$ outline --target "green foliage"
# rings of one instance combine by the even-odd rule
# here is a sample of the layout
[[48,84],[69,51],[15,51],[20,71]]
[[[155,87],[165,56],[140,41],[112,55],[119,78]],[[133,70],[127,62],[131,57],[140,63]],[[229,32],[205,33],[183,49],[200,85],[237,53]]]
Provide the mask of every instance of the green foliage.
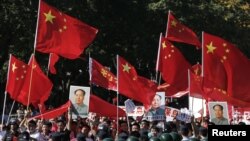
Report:
[[[99,29],[99,33],[94,41],[86,50],[82,55],[81,59],[71,60],[61,58],[56,67],[58,71],[58,75],[49,75],[54,84],[53,92],[50,99],[59,100],[58,105],[66,101],[68,96],[68,89],[70,84],[79,85],[88,85],[88,53],[102,64],[111,68],[111,71],[116,72],[116,55],[119,54],[137,68],[139,74],[150,78],[155,76],[154,70],[156,63],[159,35],[162,31],[164,35],[167,21],[167,13],[169,10],[173,11],[176,18],[196,32],[200,37],[202,31],[220,36],[231,42],[236,44],[249,58],[250,54],[248,47],[249,47],[249,31],[250,25],[249,2],[242,0],[230,0],[228,1],[218,0],[143,0],[75,0],[71,1],[67,0],[47,0],[48,3],[65,13]],[[0,17],[2,20],[0,24],[0,77],[1,89],[3,92],[6,81],[8,58],[10,53],[27,62],[32,52],[34,52],[34,39],[36,24],[38,1],[30,0],[2,0],[0,8],[1,10]],[[177,44],[187,59],[193,64],[201,60],[199,51],[188,45]],[[47,71],[48,55],[36,52],[36,56],[45,73]],[[102,96],[106,95],[107,91],[97,88],[93,88],[95,92],[101,93]]]

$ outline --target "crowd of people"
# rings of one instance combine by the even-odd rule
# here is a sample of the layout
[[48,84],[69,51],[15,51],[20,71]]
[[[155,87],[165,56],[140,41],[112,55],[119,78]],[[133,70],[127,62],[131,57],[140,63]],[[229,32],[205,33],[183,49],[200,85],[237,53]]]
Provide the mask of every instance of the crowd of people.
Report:
[[117,140],[122,141],[175,141],[198,140],[204,141],[207,140],[207,125],[210,123],[207,118],[203,120],[199,119],[192,119],[192,123],[187,123],[176,120],[168,122],[164,121],[154,121],[150,122],[142,118],[135,119],[123,117],[117,122],[116,117],[104,117],[93,114],[87,118],[83,118],[79,117],[76,119],[72,119],[72,110],[69,108],[68,112],[61,116],[51,119],[47,120],[43,119],[34,119],[30,118],[30,111],[27,111],[23,108],[17,110],[18,118],[11,118],[6,125],[1,125],[1,129],[0,140],[3,141],[113,141]]

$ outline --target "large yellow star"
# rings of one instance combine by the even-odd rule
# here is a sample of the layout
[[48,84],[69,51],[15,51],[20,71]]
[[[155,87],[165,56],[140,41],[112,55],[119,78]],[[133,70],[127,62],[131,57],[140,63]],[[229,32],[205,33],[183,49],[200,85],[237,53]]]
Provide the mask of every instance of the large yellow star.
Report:
[[213,53],[216,48],[217,47],[213,46],[213,42],[209,42],[211,43],[208,45],[206,45],[207,49],[207,53]]
[[130,67],[129,66],[127,62],[126,64],[121,66],[123,66],[123,70],[125,73],[125,70],[128,74],[130,72],[128,71],[132,68]]
[[45,22],[49,22],[53,24],[53,19],[56,18],[56,17],[52,15],[51,10],[47,13],[44,13],[45,17],[46,17]]
[[175,20],[172,20],[171,23],[172,26],[176,27],[177,23]]
[[14,73],[17,68],[15,62],[12,64],[12,72]]
[[167,47],[165,41],[162,43],[162,47],[163,49]]

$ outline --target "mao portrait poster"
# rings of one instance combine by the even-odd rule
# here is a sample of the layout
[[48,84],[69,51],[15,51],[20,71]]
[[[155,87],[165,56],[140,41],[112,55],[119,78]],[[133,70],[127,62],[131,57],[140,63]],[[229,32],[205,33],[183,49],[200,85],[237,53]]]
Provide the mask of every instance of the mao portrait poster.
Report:
[[212,122],[216,125],[229,125],[229,118],[228,109],[227,102],[208,102],[209,112],[211,122]]
[[78,117],[79,117],[83,118],[88,117],[89,108],[90,92],[90,87],[76,86],[70,86],[70,90],[69,99],[71,101],[72,105],[71,109],[72,111],[72,118],[75,119]]
[[152,101],[150,109],[146,112],[144,118],[145,118],[149,121],[154,121],[165,120],[165,92],[157,92],[153,99],[153,101]]

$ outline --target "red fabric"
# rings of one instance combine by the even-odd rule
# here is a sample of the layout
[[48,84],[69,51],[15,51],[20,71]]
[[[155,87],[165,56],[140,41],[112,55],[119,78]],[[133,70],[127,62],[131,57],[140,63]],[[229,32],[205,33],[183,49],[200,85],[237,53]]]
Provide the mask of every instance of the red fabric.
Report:
[[59,56],[58,55],[54,53],[50,53],[49,64],[49,69],[50,73],[54,74],[58,73],[57,72],[55,68],[55,65],[58,61],[59,60]]
[[[117,115],[117,106],[109,103],[96,96],[92,94],[90,96],[90,107],[89,111],[92,112],[97,113],[103,116],[112,117],[116,117]],[[125,117],[126,115],[125,111],[120,108],[118,110],[119,117]]]
[[89,63],[90,69],[90,82],[100,86],[107,89],[115,91],[117,90],[117,79],[115,75],[106,68],[99,63],[95,60],[91,58],[90,59],[90,65]]
[[118,60],[118,85],[119,83],[118,88],[119,93],[123,94],[123,95],[140,102],[144,104],[144,105],[148,105],[151,104],[152,101],[156,92],[156,90],[154,89],[152,89],[148,86],[144,84],[146,83],[142,81],[140,77],[141,76],[138,76],[136,71],[134,67],[125,60],[123,58],[119,57]]
[[[51,90],[53,86],[52,82],[48,79],[48,78],[42,71],[35,59],[33,55],[32,55],[30,60],[29,65],[28,75],[26,75],[25,81],[18,97],[19,102],[20,102],[25,105],[31,104],[31,103],[36,107],[39,105],[37,104],[43,103],[47,100],[50,94]],[[28,102],[28,98],[29,96],[29,100]],[[30,69],[33,68],[33,70]]]
[[163,80],[165,80],[168,85],[169,83],[169,86],[167,88],[167,95],[170,96],[175,94],[179,92],[179,91],[183,91],[187,89],[188,87],[188,69],[192,68],[191,67],[190,64],[189,64],[181,53],[173,44],[169,42],[166,38],[162,37],[161,40],[160,52],[159,59],[159,67],[158,69],[161,73]]
[[25,63],[17,59],[12,55],[10,55],[9,63],[8,76],[6,87],[6,91],[9,93],[11,98],[15,100],[17,100],[17,98],[22,88],[23,84],[25,80],[26,75],[28,71],[29,66]]
[[38,32],[37,39],[37,45],[36,50],[37,50],[44,53],[55,53],[66,58],[73,59],[78,58],[84,50],[94,39],[98,31],[98,30],[82,22],[63,13],[51,6],[50,6],[41,0],[39,18]]
[[203,39],[204,39],[203,43],[204,53],[203,51],[204,57],[204,77],[215,83],[216,87],[225,91],[226,91],[229,96],[235,99],[243,101],[250,103],[250,74],[249,76],[250,68],[250,63],[249,59],[242,54],[238,48],[229,42],[219,37],[205,33],[204,32]]
[[201,75],[202,69],[200,64],[198,62],[197,64],[192,66],[192,70],[191,71],[196,75]]
[[30,118],[31,119],[44,119],[46,120],[55,118],[63,114],[68,111],[69,106],[70,108],[71,103],[69,100],[68,102],[61,106],[55,109],[53,109],[44,113]]
[[166,38],[171,41],[173,41],[185,43],[197,46],[197,47],[201,47],[201,44],[196,34],[189,28],[182,24],[178,21],[175,18],[171,12],[169,12],[168,17],[167,29],[166,34]]
[[202,82],[203,80],[201,76],[199,75],[197,75],[192,72],[190,72],[189,77],[190,75],[190,79],[189,88],[190,96],[198,98],[203,98],[207,99],[207,96],[205,95],[202,86],[203,88],[203,82]]

